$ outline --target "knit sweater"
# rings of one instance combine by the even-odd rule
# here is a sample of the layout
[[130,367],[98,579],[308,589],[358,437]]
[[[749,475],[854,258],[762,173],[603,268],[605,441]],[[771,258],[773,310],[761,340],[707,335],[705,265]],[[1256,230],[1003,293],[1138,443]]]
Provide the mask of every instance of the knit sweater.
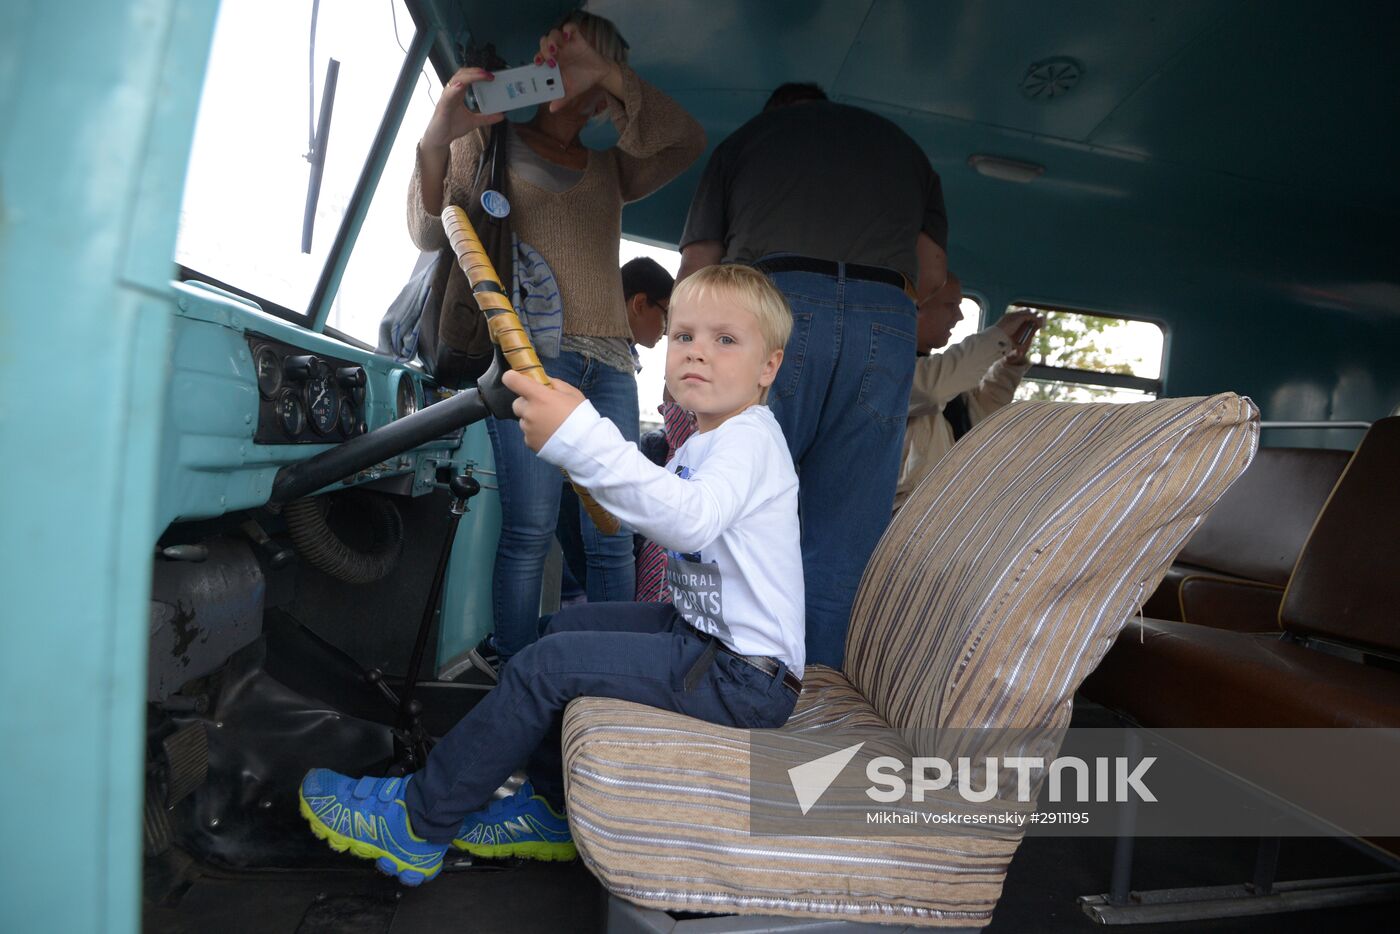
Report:
[[[705,139],[701,126],[677,103],[623,65],[623,100],[613,104],[612,116],[621,136],[614,148],[588,151],[587,166],[577,184],[559,194],[533,185],[508,168],[506,193],[511,205],[509,220],[513,234],[539,251],[551,267],[560,290],[566,334],[631,339],[618,267],[622,204],[642,199],[680,174],[704,151]],[[487,131],[478,129],[452,142],[444,187],[447,202],[465,206],[476,202],[481,192],[474,184]],[[439,216],[423,210],[420,153],[408,194],[408,226],[414,242],[422,250],[438,250],[449,245]],[[464,276],[454,269],[444,299],[445,309],[464,299],[469,288]],[[455,345],[452,323],[444,318],[442,337]]]

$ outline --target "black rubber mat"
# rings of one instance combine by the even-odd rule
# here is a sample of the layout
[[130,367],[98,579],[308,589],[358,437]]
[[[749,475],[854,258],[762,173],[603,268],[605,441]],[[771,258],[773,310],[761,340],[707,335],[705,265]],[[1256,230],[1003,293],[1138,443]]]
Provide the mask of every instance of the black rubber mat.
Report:
[[439,934],[446,931],[535,934],[573,932],[587,934],[601,930],[604,892],[582,863],[559,864],[504,861],[479,864],[463,870],[448,869],[436,879],[414,890],[378,874],[368,863],[357,865],[347,857],[347,871],[334,873],[263,873],[199,878],[172,904],[145,907],[144,934],[396,934]]

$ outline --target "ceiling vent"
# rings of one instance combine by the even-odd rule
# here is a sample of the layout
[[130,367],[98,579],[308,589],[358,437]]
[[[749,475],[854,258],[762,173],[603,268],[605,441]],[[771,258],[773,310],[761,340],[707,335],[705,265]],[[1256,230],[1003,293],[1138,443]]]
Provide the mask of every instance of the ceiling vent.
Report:
[[1019,87],[1026,98],[1039,102],[1049,102],[1065,95],[1077,85],[1083,72],[1083,67],[1077,60],[1067,57],[1055,57],[1042,60],[1030,65]]

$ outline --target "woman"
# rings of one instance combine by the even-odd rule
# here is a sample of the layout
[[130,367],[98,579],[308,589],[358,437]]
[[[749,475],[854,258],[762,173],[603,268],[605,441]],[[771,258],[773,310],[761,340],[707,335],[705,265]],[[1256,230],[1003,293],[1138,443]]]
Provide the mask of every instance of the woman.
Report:
[[[535,293],[562,305],[562,331],[532,328],[547,373],[575,385],[630,441],[638,438],[638,406],[625,304],[618,270],[621,206],[650,194],[687,168],[704,151],[704,131],[681,107],[626,67],[626,45],[609,20],[577,11],[541,40],[536,62],[558,62],[566,95],[539,109],[529,123],[501,125],[507,135],[507,191],[512,231],[520,242],[518,254],[532,259],[516,266],[541,289]],[[497,649],[502,663],[536,639],[542,569],[556,525],[561,490],[559,473],[526,448],[516,421],[488,421],[494,448],[503,515],[493,594]],[[484,69],[463,68],[447,84],[421,141],[409,198],[409,227],[419,249],[441,249],[446,243],[439,216],[444,203],[470,204],[480,197],[478,167],[490,124],[501,122],[501,115],[480,116],[464,106],[465,91],[473,82],[493,80]],[[603,536],[586,516],[582,520],[588,565],[587,588],[589,601],[631,600],[635,590],[630,532]],[[615,147],[601,151],[585,149],[579,135],[588,122],[609,109],[621,135]],[[444,320],[442,335],[451,343],[451,322]]]

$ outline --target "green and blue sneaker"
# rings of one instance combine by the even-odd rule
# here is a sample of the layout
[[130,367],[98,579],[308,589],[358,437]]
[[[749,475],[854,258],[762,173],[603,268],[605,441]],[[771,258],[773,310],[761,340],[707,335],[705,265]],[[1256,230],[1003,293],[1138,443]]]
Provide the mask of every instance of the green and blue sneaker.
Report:
[[515,794],[492,802],[486,807],[467,816],[453,845],[474,855],[493,858],[514,856],[547,861],[569,861],[577,857],[577,851],[565,816],[555,811],[543,797],[535,794],[532,786],[527,780]]
[[405,885],[416,886],[435,877],[442,868],[446,845],[430,843],[414,834],[409,823],[403,792],[408,779],[400,777],[354,779],[326,769],[311,769],[304,778],[299,791],[300,813],[310,824],[313,833],[339,852],[347,851],[360,858],[375,859],[377,868],[385,874],[395,876]]

